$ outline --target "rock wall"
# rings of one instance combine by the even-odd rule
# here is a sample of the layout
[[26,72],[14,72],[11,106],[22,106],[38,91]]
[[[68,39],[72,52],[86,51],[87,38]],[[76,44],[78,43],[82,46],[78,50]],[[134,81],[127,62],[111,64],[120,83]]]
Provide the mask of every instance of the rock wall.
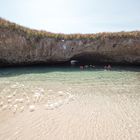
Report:
[[131,34],[127,36],[124,36],[120,33],[115,33],[110,35],[106,34],[100,34],[100,36],[96,38],[88,38],[88,36],[85,38],[80,37],[78,38],[68,38],[66,39],[62,37],[61,38],[51,37],[45,35],[41,37],[34,37],[36,36],[28,37],[27,34],[23,31],[19,31],[15,29],[14,30],[9,28],[0,26],[0,66],[5,65],[39,64],[39,63],[46,64],[50,64],[61,63],[69,61],[72,59],[75,59],[81,61],[86,61],[90,63],[103,63],[126,64],[134,64],[140,65],[140,32],[132,32],[134,33],[129,32],[124,34]]

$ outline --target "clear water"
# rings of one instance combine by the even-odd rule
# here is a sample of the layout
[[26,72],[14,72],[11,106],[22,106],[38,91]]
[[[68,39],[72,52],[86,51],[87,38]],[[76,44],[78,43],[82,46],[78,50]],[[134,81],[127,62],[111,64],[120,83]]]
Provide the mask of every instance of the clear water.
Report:
[[89,94],[93,95],[98,94],[114,96],[120,94],[118,95],[123,94],[127,96],[130,96],[135,98],[140,97],[140,68],[138,67],[115,67],[110,71],[105,70],[101,67],[96,68],[92,69],[89,68],[84,70],[80,70],[79,67],[18,67],[14,68],[1,68],[0,71],[0,95],[3,96],[11,94],[15,92],[22,95],[24,93],[25,93],[32,96],[35,92],[42,92],[51,98],[52,95],[58,97],[59,93],[64,92],[64,94],[68,92],[75,95],[76,93],[78,96],[82,93],[83,94]]
[[133,68],[128,67],[124,68],[125,67],[116,67],[111,70],[112,71],[107,71],[102,68],[90,69],[90,68],[83,70],[81,70],[77,67],[24,67],[16,68],[18,67],[14,68],[1,68],[0,71],[0,81],[2,82],[6,81],[13,82],[17,82],[40,81],[45,82],[43,81],[50,82],[58,82],[68,84],[95,84],[99,82],[99,83],[104,84],[120,84],[118,85],[125,84],[139,84],[140,78],[140,67],[131,67]]
[[140,68],[138,67],[114,67],[111,71],[107,71],[100,67],[92,69],[89,68],[84,70],[80,70],[79,67],[21,67],[17,68],[1,68],[0,71],[0,96],[4,96],[15,93],[19,95],[25,93],[29,95],[30,96],[36,92],[42,92],[42,93],[47,95],[47,97],[52,98],[52,94],[54,100],[60,94],[58,93],[63,94],[61,92],[67,96],[67,93],[76,94],[87,94],[91,94],[114,95],[123,94],[128,96],[128,95],[135,98],[140,97]]

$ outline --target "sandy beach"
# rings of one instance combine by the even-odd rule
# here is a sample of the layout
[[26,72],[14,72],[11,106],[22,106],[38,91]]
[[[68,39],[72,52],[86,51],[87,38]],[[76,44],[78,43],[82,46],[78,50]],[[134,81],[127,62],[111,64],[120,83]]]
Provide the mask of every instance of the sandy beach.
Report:
[[[10,77],[1,77],[0,85],[0,140],[140,140],[140,102],[139,73],[135,73],[131,78],[132,72],[129,72],[124,76],[123,72],[116,74],[115,81],[113,75],[117,72],[112,72],[108,73],[103,71],[104,72],[98,72],[97,80],[93,72],[83,72],[81,77],[81,72],[74,72],[66,77],[66,73],[58,72],[48,73],[44,79],[45,73],[37,77],[37,74],[17,75]],[[64,83],[59,81],[59,76],[64,82]],[[72,80],[70,81],[70,80],[74,76],[76,81]],[[120,78],[122,74],[123,80]],[[33,76],[35,80],[31,80]],[[131,77],[129,80],[126,78]],[[55,82],[51,79],[54,78]]]
[[[86,140],[105,140],[103,139],[112,140],[139,140],[140,136],[140,100],[139,96],[133,96],[130,94],[118,94],[114,95],[110,93],[105,95],[101,94],[104,92],[112,89],[115,93],[115,88],[108,86],[108,88],[96,86],[96,90],[88,93],[89,90],[94,90],[91,87],[83,88],[81,93],[78,92],[80,87],[77,86],[72,92],[68,92],[60,91],[56,88],[59,91],[56,93],[50,89],[48,91],[49,95],[41,93],[35,93],[28,96],[24,95],[8,95],[6,99],[1,97],[1,104],[3,100],[3,105],[1,105],[0,121],[0,140],[26,140],[24,139],[33,140],[44,140],[48,139],[53,140],[79,140],[77,139]],[[34,97],[38,97],[38,100],[34,101]],[[100,92],[95,93],[98,87]],[[7,101],[11,99],[12,100],[9,104]],[[83,93],[88,89],[87,94]],[[17,102],[13,104],[14,100]],[[28,98],[30,102],[27,101]],[[65,89],[67,88],[65,85]]]

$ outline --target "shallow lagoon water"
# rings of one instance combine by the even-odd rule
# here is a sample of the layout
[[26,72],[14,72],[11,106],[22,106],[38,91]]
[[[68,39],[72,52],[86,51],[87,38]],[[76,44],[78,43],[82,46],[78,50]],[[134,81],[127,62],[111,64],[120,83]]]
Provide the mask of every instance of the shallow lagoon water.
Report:
[[117,140],[140,139],[140,67],[113,67],[112,71],[107,71],[100,67],[93,69],[89,69],[81,70],[77,67],[18,67],[16,68],[1,68],[0,71],[0,139],[4,140],[25,139],[29,136],[28,139],[68,139],[72,140],[83,139],[91,140],[93,139],[102,140],[106,139],[111,140]]

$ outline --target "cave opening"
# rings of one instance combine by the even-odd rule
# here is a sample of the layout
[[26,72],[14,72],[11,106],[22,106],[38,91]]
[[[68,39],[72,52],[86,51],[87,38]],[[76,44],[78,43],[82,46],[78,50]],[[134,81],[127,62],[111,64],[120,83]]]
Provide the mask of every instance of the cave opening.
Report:
[[79,54],[74,56],[70,59],[70,64],[73,65],[100,65],[105,64],[104,61],[106,59],[103,55],[90,53],[81,53],[83,54]]

